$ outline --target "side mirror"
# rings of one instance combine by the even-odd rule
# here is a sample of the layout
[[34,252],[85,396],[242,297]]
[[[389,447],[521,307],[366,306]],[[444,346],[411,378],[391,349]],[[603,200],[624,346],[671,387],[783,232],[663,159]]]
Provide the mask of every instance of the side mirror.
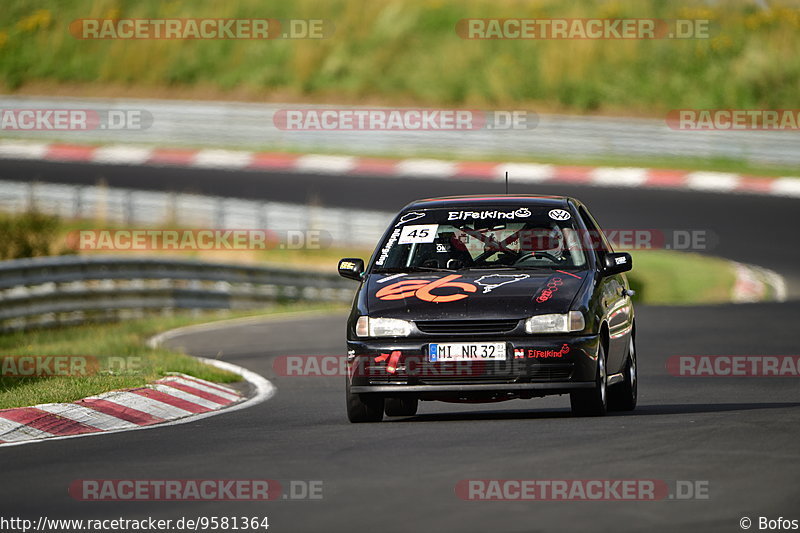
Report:
[[632,268],[632,259],[630,253],[609,253],[604,256],[603,275],[612,275],[630,271]]
[[338,264],[338,272],[340,276],[353,280],[360,281],[364,270],[364,261],[359,258],[342,258]]

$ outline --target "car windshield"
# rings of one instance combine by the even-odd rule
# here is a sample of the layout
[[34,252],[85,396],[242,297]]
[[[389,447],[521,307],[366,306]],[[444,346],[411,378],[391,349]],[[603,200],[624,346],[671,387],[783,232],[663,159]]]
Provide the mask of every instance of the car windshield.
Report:
[[526,269],[582,269],[586,267],[586,257],[580,245],[579,234],[574,218],[568,210],[540,206],[510,207],[502,206],[481,208],[463,208],[409,211],[401,214],[393,223],[393,229],[379,246],[374,264],[374,272],[398,272],[418,270]]

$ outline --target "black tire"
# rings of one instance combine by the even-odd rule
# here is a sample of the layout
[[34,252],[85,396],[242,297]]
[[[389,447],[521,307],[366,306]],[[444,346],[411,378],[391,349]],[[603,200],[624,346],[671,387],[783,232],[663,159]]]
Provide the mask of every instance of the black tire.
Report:
[[609,410],[620,411],[630,411],[635,409],[637,403],[638,393],[638,377],[637,360],[634,336],[631,335],[629,346],[629,352],[624,371],[624,381],[611,387],[608,391],[608,406]]
[[353,423],[379,422],[383,419],[384,407],[384,399],[382,396],[369,394],[355,394],[351,393],[349,379],[346,386],[346,393],[347,413],[349,421]]
[[607,377],[605,352],[601,343],[598,349],[598,355],[596,377],[596,384],[595,388],[591,389],[580,390],[570,393],[570,402],[573,415],[580,416],[602,416],[606,414],[607,408]]
[[385,401],[385,408],[384,408],[386,416],[412,416],[416,415],[418,408],[418,398],[411,396],[402,396],[404,397],[388,398]]

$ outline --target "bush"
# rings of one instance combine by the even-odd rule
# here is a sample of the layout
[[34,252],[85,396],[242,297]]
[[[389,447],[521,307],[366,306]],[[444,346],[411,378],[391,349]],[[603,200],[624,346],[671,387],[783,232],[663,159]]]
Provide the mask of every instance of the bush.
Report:
[[40,256],[59,255],[71,253],[64,245],[58,245],[62,231],[62,224],[59,217],[34,211],[18,215],[0,215],[0,260],[16,259]]

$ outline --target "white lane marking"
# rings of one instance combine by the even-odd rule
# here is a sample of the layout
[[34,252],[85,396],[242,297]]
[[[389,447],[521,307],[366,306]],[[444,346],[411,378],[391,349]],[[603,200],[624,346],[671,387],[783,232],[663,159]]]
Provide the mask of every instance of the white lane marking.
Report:
[[740,176],[732,173],[714,172],[691,172],[686,177],[686,186],[691,189],[704,190],[722,192],[732,191],[737,188],[741,180]]
[[98,163],[111,163],[137,165],[142,164],[149,160],[153,153],[153,149],[149,148],[123,145],[113,145],[97,148],[91,157],[91,161]]
[[648,178],[648,170],[643,168],[629,167],[616,168],[610,167],[597,167],[590,172],[590,176],[593,183],[597,185],[607,186],[628,187],[638,187],[644,185]]
[[773,181],[771,188],[771,193],[775,195],[795,197],[800,197],[800,178],[792,177],[782,177]]
[[158,391],[194,404],[211,409],[217,409],[224,406],[224,404],[220,404],[204,398],[194,395],[173,387],[171,387],[167,384],[162,384],[157,382],[151,385],[152,388]]
[[554,178],[556,174],[553,165],[546,164],[524,163],[504,163],[496,166],[494,170],[493,174],[496,179],[505,179],[505,173],[507,170],[510,183],[517,182],[532,182],[532,183],[545,181]]
[[108,401],[124,407],[135,409],[156,417],[167,420],[191,415],[191,412],[160,401],[126,391],[118,391],[89,398],[94,399],[100,399]]
[[4,141],[0,143],[0,158],[19,159],[44,159],[49,148],[49,144],[41,143],[16,142],[10,141]]
[[110,415],[81,405],[57,403],[58,404],[50,404],[38,405],[37,408],[48,412],[104,431],[127,428],[137,427],[137,425],[127,421]]
[[224,399],[232,402],[240,399],[240,395],[220,390],[215,387],[206,386],[202,382],[198,382],[180,377],[170,377],[159,381],[161,383],[168,384],[173,382],[182,384],[210,394],[212,394]]
[[[33,439],[41,439],[54,436],[53,434],[30,427],[20,423],[5,419],[0,417],[0,439],[9,443],[21,443]],[[1,447],[8,444],[0,444]]]
[[304,155],[297,158],[295,162],[295,171],[302,171],[316,173],[330,173],[335,174],[346,173],[355,168],[357,159],[350,156],[338,156],[316,155]]
[[192,166],[204,168],[233,168],[235,169],[247,167],[252,162],[253,156],[253,152],[242,151],[220,150],[200,150],[195,155],[193,159]]
[[405,159],[399,161],[395,167],[395,174],[398,175],[411,177],[430,178],[432,177],[437,178],[451,177],[457,174],[457,163],[452,161],[447,161],[432,159]]

